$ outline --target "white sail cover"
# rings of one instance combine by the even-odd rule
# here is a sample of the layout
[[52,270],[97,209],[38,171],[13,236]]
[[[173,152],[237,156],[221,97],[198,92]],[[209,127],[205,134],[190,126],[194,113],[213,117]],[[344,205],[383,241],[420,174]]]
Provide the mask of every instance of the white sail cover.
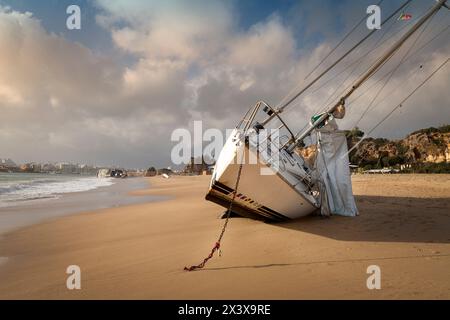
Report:
[[358,212],[352,191],[351,176],[349,165],[347,141],[344,132],[338,130],[334,120],[331,120],[327,125],[320,129],[317,129],[318,149],[315,165],[319,178],[322,183],[321,192],[322,196],[321,211],[322,215],[328,215],[332,214],[344,216],[357,216]]

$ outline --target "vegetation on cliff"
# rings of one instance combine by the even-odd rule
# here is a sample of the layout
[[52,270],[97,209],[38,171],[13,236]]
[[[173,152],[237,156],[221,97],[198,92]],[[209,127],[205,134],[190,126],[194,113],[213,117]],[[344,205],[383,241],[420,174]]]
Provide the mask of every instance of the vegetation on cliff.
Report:
[[366,170],[371,169],[377,169],[385,167],[400,167],[405,171],[430,173],[435,172],[444,173],[450,173],[450,125],[445,125],[437,128],[432,127],[423,129],[413,132],[403,139],[399,140],[390,140],[382,138],[364,138],[364,133],[359,128],[355,128],[346,132],[349,149],[356,145],[358,146],[349,154],[350,162]]

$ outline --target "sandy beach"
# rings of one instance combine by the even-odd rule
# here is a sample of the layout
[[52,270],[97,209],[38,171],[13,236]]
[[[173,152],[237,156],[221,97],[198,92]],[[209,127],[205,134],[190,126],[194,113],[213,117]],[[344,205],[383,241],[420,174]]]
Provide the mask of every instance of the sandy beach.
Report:
[[[210,176],[160,178],[148,178],[149,188],[134,192],[135,195],[167,196],[167,200],[135,204],[60,217],[7,233],[0,240],[0,256],[9,258],[0,268],[0,298],[5,299],[199,299],[450,299],[450,175],[357,175],[352,178],[360,216],[355,218],[334,217],[324,218],[313,216],[294,221],[272,224],[241,218],[232,218],[222,244],[222,257],[214,257],[203,271],[183,272],[184,265],[197,264],[208,254],[224,222],[219,217],[224,209],[204,200]],[[67,290],[66,285],[66,267],[77,264],[81,269],[82,290]],[[367,290],[367,268],[370,264],[381,267],[381,290]]]

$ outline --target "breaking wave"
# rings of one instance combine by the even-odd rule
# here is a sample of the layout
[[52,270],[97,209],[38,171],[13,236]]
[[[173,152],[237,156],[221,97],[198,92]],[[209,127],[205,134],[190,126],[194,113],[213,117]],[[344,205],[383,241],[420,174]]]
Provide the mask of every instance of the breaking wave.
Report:
[[11,179],[3,175],[0,180],[0,207],[4,207],[13,206],[24,201],[28,201],[40,199],[45,199],[58,198],[58,194],[87,191],[101,187],[109,186],[113,184],[113,178],[82,177],[72,176],[48,177],[41,175],[32,176],[34,174],[24,175],[17,177],[12,176],[16,174],[10,174]]

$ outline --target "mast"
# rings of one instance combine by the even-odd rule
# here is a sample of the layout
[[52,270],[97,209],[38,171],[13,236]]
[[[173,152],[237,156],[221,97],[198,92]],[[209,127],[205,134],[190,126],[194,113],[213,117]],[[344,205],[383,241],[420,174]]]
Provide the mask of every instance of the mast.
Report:
[[[276,110],[274,114],[270,115],[266,120],[261,123],[264,126],[276,116],[276,114],[283,112],[285,108],[311,87],[327,73],[331,70],[358,47],[370,37],[378,30],[374,29],[362,39],[340,57],[310,82],[299,92],[280,107]],[[381,23],[381,27],[382,26],[409,4],[413,0],[407,0],[397,9],[388,17]]]
[[357,89],[375,73],[376,73],[381,66],[389,59],[390,59],[397,50],[431,17],[443,6],[445,6],[446,0],[438,0],[436,4],[405,34],[372,66],[352,87],[334,106],[329,109],[318,119],[305,131],[295,139],[295,141],[289,146],[287,150],[290,151],[294,150],[297,144],[310,134],[315,128],[327,118],[328,118],[330,113],[334,112],[337,107],[345,104],[345,102],[354,92]]

